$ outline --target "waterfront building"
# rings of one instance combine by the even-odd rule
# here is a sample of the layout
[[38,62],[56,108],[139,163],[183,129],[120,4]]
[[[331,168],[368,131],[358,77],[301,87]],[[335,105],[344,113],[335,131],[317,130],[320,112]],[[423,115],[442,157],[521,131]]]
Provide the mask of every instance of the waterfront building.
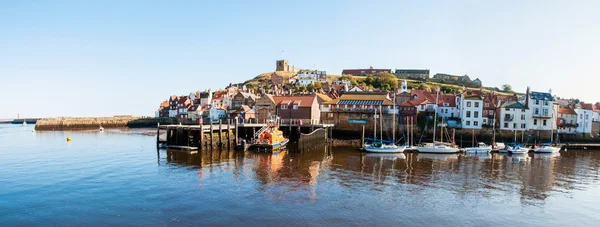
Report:
[[[375,110],[376,109],[379,114],[381,110],[386,120],[383,122],[392,122],[392,117],[391,119],[394,104],[389,98],[387,92],[346,92],[339,97],[328,102],[324,102],[321,106],[321,122],[329,124],[335,124],[337,129],[354,131],[362,125],[366,125],[367,129],[372,128]],[[398,108],[395,112],[399,113]]]
[[500,111],[500,129],[502,130],[515,131],[513,130],[520,131],[524,131],[528,130],[528,125],[530,117],[529,115],[530,113],[527,106],[520,102],[514,101],[511,100],[503,103],[500,108],[499,113]]
[[345,69],[342,71],[342,75],[364,76],[366,76],[379,73],[392,73],[392,70],[390,69],[376,69],[372,66],[368,69]]
[[563,134],[573,134],[577,132],[578,124],[577,117],[578,115],[575,110],[569,107],[560,107],[559,106],[557,118],[558,116],[557,125],[557,129],[558,133]]
[[397,78],[402,79],[424,80],[425,80],[429,79],[430,75],[430,70],[428,69],[396,69],[394,74]]
[[188,109],[192,104],[192,103],[188,96],[182,96],[178,98],[177,111],[177,113],[176,118],[179,120],[183,119],[187,119],[188,117],[187,115]]
[[581,103],[575,104],[575,111],[577,114],[577,122],[578,126],[577,129],[577,133],[590,134],[591,134],[593,121],[592,119],[593,115],[593,105],[590,103],[579,102]]
[[177,116],[178,112],[178,107],[179,101],[178,103],[179,96],[172,95],[169,99],[169,117],[174,118]]
[[244,92],[239,91],[232,99],[231,105],[228,107],[233,110],[238,110],[242,105],[246,105],[252,108],[259,97],[256,94]]
[[257,99],[255,103],[256,118],[259,123],[263,123],[267,121],[268,120],[272,119],[276,116],[275,107],[275,101],[272,94],[261,94],[260,98]]
[[209,108],[209,120],[210,120],[214,123],[218,123],[220,119],[221,120],[225,120],[227,117],[227,113],[225,109],[212,106],[212,107]]
[[521,98],[525,103],[531,113],[529,116],[531,117],[528,123],[529,130],[540,131],[544,131],[548,132],[552,131],[555,127],[556,121],[556,114],[557,108],[554,107],[557,105],[551,93],[552,92],[531,92],[528,86],[526,96]]
[[156,111],[155,116],[155,117],[162,118],[168,118],[169,116],[169,109],[170,107],[169,102],[170,101],[166,100],[162,102],[161,103],[158,110]]
[[426,112],[430,114],[434,114],[437,109],[438,105],[436,104],[436,100],[434,96],[429,92],[425,90],[421,90],[413,89],[411,91],[411,103],[415,104],[415,106],[419,112]]
[[481,129],[483,122],[483,98],[478,95],[470,95],[466,92],[462,94],[460,101],[460,109],[461,127],[465,129]]
[[457,119],[460,117],[460,113],[458,109],[457,102],[461,101],[460,100],[460,96],[452,94],[440,94],[438,100],[437,108],[438,116],[447,119]]
[[321,110],[320,112],[317,96],[316,94],[312,94],[308,95],[301,95],[279,96],[273,96],[275,104],[276,115],[278,116],[282,123],[288,123],[294,120],[294,123],[298,123],[300,121],[304,124],[319,124],[320,118]]
[[187,116],[189,120],[196,122],[197,120],[202,118],[203,113],[203,109],[201,105],[199,104],[194,104],[190,106],[187,111]]

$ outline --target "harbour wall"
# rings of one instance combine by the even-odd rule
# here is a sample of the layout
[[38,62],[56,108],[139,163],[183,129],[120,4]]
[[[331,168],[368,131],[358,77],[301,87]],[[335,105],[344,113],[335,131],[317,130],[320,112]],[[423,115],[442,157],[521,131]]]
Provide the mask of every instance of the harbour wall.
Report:
[[170,124],[174,123],[174,119],[168,118],[154,118],[146,117],[125,116],[121,117],[71,117],[49,118],[45,118],[37,120],[35,128],[37,130],[81,130],[98,129],[100,126],[104,128],[122,128],[127,127],[131,128],[152,127],[156,127],[158,123],[163,124]]

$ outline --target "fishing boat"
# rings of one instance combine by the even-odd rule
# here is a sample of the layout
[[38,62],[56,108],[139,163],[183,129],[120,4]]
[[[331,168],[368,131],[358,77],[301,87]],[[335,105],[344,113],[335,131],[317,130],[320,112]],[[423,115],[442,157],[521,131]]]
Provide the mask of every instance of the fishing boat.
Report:
[[[383,144],[383,125],[381,112],[381,105],[380,107],[379,116],[380,128],[381,132],[380,134],[381,140],[376,142],[376,137],[373,143],[365,146],[364,150],[367,152],[376,153],[399,153],[404,152],[406,146],[399,146],[395,144],[395,103],[394,101],[393,119],[392,128],[393,126],[392,133],[392,143],[388,144]],[[377,121],[377,113],[375,108],[374,125],[375,134],[376,136]]]
[[[560,140],[557,133],[557,138],[558,142],[557,146],[553,146],[553,135],[551,135],[551,139],[550,143],[546,144],[542,144],[538,146],[535,147],[534,150],[535,153],[553,153],[561,151]],[[554,127],[553,130],[554,132]]]
[[[459,149],[455,147],[451,144],[443,142],[443,127],[440,127],[440,142],[436,142],[436,137],[435,133],[437,125],[437,111],[435,111],[434,118],[434,126],[433,143],[430,143],[420,146],[417,148],[418,152],[423,153],[428,153],[447,154],[458,153]],[[439,89],[437,92],[436,99],[435,103],[438,103],[439,99]]]
[[283,132],[279,130],[279,125],[271,122],[259,130],[255,135],[254,142],[249,145],[248,150],[259,150],[272,151],[284,148],[289,141],[288,139],[283,136]]
[[476,147],[473,147],[465,148],[465,152],[468,153],[488,153],[492,150],[492,146],[490,145],[486,145],[485,143],[481,142],[480,141]]

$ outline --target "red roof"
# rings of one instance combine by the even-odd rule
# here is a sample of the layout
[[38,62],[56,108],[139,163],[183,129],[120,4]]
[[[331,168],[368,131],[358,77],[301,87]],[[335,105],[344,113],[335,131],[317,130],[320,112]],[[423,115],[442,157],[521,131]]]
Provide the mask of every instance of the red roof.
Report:
[[597,102],[593,107],[594,112],[600,112],[600,102]]
[[[435,103],[435,99],[433,95],[429,92],[425,90],[420,90],[412,89],[411,92],[411,103],[418,105],[418,104]],[[416,95],[416,100],[415,98]]]
[[448,103],[448,107],[456,107],[456,96],[452,94],[440,94],[439,97],[438,102],[438,106],[445,106],[442,104],[447,103]]
[[161,102],[160,107],[169,107],[169,101],[165,100],[166,101]]
[[294,104],[298,104],[298,107],[312,107],[313,102],[316,98],[316,96],[310,95],[303,95],[301,96],[273,96],[276,105],[285,104],[291,105]]
[[568,114],[577,115],[577,114],[573,109],[565,107],[560,107],[558,111],[558,113],[563,114]]
[[594,109],[592,104],[590,103],[586,103],[582,102],[580,103],[582,108],[582,109],[591,110],[593,110]]

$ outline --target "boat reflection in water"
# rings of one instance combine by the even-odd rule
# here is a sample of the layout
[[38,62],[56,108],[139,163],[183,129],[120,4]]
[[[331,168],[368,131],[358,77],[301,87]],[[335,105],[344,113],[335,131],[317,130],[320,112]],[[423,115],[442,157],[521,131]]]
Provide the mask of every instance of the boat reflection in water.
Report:
[[[595,174],[589,172],[599,171],[600,166],[592,163],[600,163],[600,153],[572,151],[562,153],[518,155],[502,154],[431,154],[417,153],[383,154],[360,153],[353,149],[323,147],[308,151],[291,151],[280,153],[220,151],[203,151],[193,155],[184,154],[168,151],[166,156],[167,164],[178,166],[186,165],[192,167],[200,168],[199,175],[207,186],[212,170],[218,168],[224,173],[231,170],[237,178],[251,177],[256,184],[251,184],[259,191],[265,193],[266,197],[278,203],[286,201],[293,204],[308,202],[316,202],[342,192],[362,198],[366,196],[373,199],[373,195],[400,198],[406,203],[407,198],[433,190],[443,189],[440,195],[426,193],[419,196],[419,200],[439,199],[447,202],[467,200],[473,206],[490,206],[488,202],[499,198],[516,201],[522,205],[543,206],[550,197],[569,193],[574,187],[581,188],[596,184]],[[580,162],[582,155],[595,161]],[[500,213],[509,214],[513,212],[498,208]]]

